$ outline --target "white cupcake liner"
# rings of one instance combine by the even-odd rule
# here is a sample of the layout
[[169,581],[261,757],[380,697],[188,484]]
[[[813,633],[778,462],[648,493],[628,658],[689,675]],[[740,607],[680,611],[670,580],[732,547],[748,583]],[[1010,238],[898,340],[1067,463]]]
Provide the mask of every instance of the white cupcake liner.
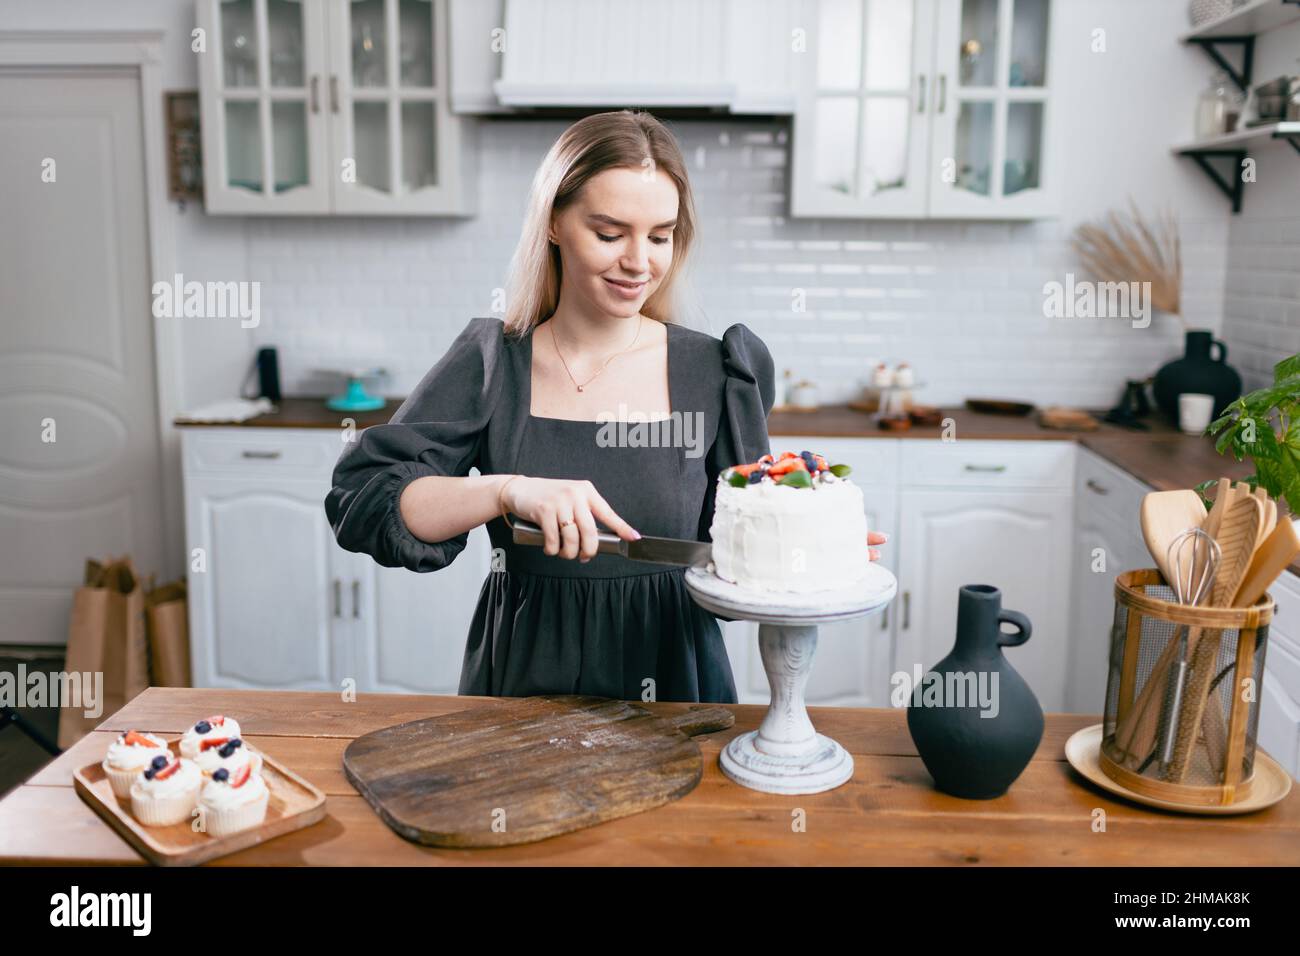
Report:
[[201,784],[201,778],[190,788],[181,792],[164,796],[150,796],[146,794],[131,793],[133,814],[140,823],[147,826],[166,826],[190,820],[194,809],[197,805]]
[[120,798],[131,798],[131,787],[141,774],[149,765],[148,761],[132,769],[121,769],[110,767],[105,760],[101,765],[111,784],[114,795]]
[[207,834],[213,837],[222,837],[260,825],[265,818],[269,802],[269,791],[263,791],[262,795],[254,801],[235,807],[216,808],[200,803],[201,814]]

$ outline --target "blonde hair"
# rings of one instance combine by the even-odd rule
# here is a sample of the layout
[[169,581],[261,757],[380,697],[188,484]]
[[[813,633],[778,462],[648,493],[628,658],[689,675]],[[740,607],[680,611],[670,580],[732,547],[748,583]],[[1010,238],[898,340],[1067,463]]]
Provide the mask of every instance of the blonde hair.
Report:
[[587,116],[568,127],[554,143],[535,174],[520,238],[511,262],[507,285],[506,334],[523,335],[552,314],[557,306],[561,283],[560,249],[547,239],[552,216],[573,203],[588,180],[608,168],[662,169],[675,183],[680,201],[673,234],[673,260],[658,288],[647,299],[640,310],[645,316],[666,323],[676,311],[680,283],[695,234],[695,209],[683,157],[674,136],[652,114],[624,109]]

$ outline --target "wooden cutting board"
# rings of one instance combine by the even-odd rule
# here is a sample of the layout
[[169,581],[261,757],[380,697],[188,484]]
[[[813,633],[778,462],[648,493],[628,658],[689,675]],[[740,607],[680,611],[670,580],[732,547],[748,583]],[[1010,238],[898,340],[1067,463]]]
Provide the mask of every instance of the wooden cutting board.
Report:
[[719,706],[702,705],[669,719],[658,717],[632,703],[598,697],[550,695],[508,701],[384,728],[357,738],[344,751],[343,766],[348,780],[396,833],[417,843],[449,847],[489,847],[531,842],[657,807],[691,792],[702,776],[702,755],[690,736],[731,728],[735,715]]

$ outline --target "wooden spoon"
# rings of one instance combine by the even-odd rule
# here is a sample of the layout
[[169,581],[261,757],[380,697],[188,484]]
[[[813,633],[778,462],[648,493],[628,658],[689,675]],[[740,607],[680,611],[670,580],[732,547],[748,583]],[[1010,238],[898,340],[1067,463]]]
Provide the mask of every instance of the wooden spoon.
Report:
[[1170,564],[1168,550],[1171,542],[1186,529],[1201,527],[1207,518],[1207,512],[1201,498],[1194,490],[1180,490],[1148,493],[1142,500],[1140,511],[1141,528],[1144,540],[1167,584],[1173,585],[1173,569]]

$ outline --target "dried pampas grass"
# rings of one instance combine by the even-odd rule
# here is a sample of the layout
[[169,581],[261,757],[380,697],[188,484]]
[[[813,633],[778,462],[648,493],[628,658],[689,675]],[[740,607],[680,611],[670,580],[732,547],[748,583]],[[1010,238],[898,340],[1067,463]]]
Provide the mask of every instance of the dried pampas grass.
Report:
[[1070,243],[1091,273],[1102,282],[1150,282],[1151,308],[1175,315],[1186,330],[1187,326],[1182,316],[1180,296],[1182,274],[1181,251],[1177,220],[1172,212],[1165,212],[1149,225],[1130,199],[1130,213],[1126,216],[1113,210],[1099,223],[1084,223],[1076,228]]

